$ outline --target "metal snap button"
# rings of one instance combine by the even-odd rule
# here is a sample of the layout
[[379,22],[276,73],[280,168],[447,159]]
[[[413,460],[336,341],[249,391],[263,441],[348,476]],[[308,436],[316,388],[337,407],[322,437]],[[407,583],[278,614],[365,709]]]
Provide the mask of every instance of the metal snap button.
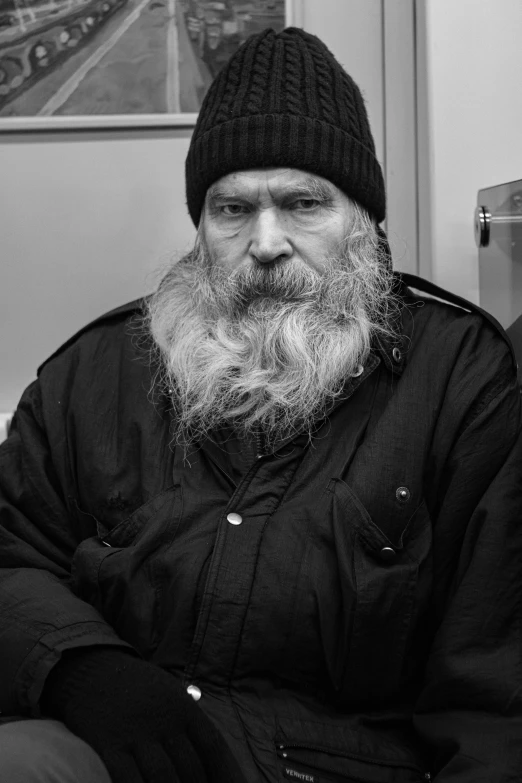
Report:
[[360,364],[358,364],[356,370],[352,373],[352,377],[359,377],[364,371],[364,366]]
[[396,553],[394,549],[390,547],[386,546],[380,550],[380,555],[382,560],[386,562],[390,562],[395,559]]
[[228,520],[230,524],[236,525],[240,525],[243,521],[241,515],[240,515],[236,513],[229,513],[227,516],[227,520]]
[[392,356],[395,362],[400,362],[402,355],[400,351],[397,347],[394,347],[392,351]]
[[201,691],[197,686],[193,685],[189,685],[187,688],[187,693],[192,696],[192,697],[195,701],[199,701],[202,695]]
[[396,497],[399,501],[403,503],[407,502],[410,498],[411,494],[408,488],[403,486],[399,487],[396,491]]

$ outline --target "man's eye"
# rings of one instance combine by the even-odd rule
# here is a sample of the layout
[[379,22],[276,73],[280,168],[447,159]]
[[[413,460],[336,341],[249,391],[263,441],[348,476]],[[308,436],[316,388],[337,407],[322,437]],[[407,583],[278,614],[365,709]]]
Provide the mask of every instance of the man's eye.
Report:
[[294,202],[294,207],[298,209],[303,209],[301,210],[309,211],[314,209],[319,206],[321,202],[316,199],[299,199]]
[[245,213],[247,208],[242,205],[238,204],[229,204],[221,206],[222,213],[228,216],[237,216]]

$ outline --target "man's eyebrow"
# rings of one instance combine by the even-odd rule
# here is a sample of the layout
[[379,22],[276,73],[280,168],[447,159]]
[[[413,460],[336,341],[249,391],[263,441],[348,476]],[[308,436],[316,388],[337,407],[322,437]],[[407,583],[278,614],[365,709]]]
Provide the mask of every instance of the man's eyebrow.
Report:
[[210,187],[207,192],[207,198],[210,200],[217,200],[225,198],[237,198],[241,197],[240,193],[234,187],[226,188],[222,186],[216,185]]
[[[323,200],[328,200],[335,197],[335,189],[327,182],[323,182],[312,175],[301,181],[284,186],[280,188],[275,187],[274,190],[275,197],[279,200],[286,200],[289,198],[315,198]],[[235,198],[250,201],[250,195],[240,190],[233,186],[228,187],[218,184],[208,188],[207,195],[208,200],[217,201],[221,199],[233,199]]]
[[306,196],[310,198],[325,199],[330,199],[335,196],[335,192],[333,188],[329,183],[321,181],[313,177],[309,177],[304,180],[293,185],[290,185],[287,191],[282,194],[284,196]]
[[333,186],[328,182],[324,182],[316,177],[311,176],[300,182],[296,183],[295,185],[290,187],[291,192],[300,193],[305,193],[311,197],[318,198],[332,198],[335,194]]

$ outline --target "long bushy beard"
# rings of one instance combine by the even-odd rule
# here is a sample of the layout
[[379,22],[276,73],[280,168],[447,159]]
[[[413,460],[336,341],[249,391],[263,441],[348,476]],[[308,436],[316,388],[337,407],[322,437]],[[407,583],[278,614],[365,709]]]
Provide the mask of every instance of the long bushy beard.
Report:
[[347,379],[366,363],[374,335],[393,336],[397,306],[391,290],[392,273],[379,245],[376,229],[365,213],[357,209],[352,230],[335,258],[321,259],[320,272],[294,259],[265,264],[257,263],[230,272],[215,264],[200,233],[193,251],[169,269],[147,306],[148,328],[161,355],[161,380],[169,390],[176,415],[175,443],[187,447],[209,434],[222,424],[231,424],[239,435],[247,437],[261,427],[268,447],[273,449],[279,440],[306,429],[311,437],[314,427],[342,392]]

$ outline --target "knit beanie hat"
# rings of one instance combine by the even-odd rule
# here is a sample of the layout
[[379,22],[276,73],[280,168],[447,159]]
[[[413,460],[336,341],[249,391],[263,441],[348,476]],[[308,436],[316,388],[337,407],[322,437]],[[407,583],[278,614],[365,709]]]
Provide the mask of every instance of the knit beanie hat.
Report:
[[207,189],[219,178],[234,171],[268,167],[287,167],[301,169],[326,178],[362,206],[380,223],[385,217],[385,187],[362,95],[358,87],[319,38],[298,28],[287,28],[278,34],[270,28],[252,35],[234,54],[212,83],[204,99],[192,137],[186,161],[186,192],[188,209],[194,224],[198,225]]

